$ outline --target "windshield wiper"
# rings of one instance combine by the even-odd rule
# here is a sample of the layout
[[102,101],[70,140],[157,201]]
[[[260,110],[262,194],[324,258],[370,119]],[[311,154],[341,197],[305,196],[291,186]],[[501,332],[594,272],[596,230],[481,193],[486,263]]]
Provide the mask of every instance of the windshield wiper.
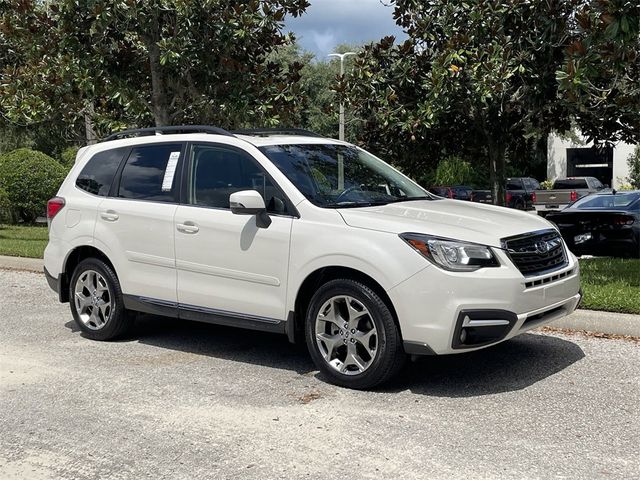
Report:
[[421,196],[417,197],[407,197],[391,200],[384,203],[395,203],[408,201],[429,200],[435,200],[436,198],[429,196]]
[[331,203],[327,203],[322,205],[322,207],[331,208],[344,208],[365,207],[374,205],[374,203],[370,202],[342,201],[344,202]]
[[422,196],[418,197],[407,197],[388,200],[370,201],[366,202],[348,201],[333,203],[327,203],[322,205],[323,207],[332,208],[353,208],[358,207],[381,206],[386,205],[391,203],[395,203],[408,201],[429,200],[435,200],[436,198],[428,196]]

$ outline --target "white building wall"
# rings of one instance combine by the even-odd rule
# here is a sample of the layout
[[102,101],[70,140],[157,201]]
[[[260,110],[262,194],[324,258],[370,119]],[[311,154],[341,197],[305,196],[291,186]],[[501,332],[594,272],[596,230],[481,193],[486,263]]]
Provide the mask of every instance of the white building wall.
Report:
[[[550,135],[548,142],[547,169],[547,178],[551,180],[567,177],[567,148],[589,148],[593,146],[593,142],[587,142],[579,133],[571,138],[561,136],[557,134]],[[635,145],[619,142],[614,145],[613,154],[613,161],[612,188],[619,188],[622,183],[626,183],[626,179],[629,174],[627,159],[633,152]]]

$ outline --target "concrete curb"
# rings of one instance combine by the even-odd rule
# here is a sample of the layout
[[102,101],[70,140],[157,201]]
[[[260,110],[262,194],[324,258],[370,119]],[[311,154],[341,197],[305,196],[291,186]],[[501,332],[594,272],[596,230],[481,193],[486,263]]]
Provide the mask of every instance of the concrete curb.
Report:
[[548,326],[572,330],[580,330],[589,332],[629,336],[640,337],[640,315],[599,311],[579,309],[570,315],[553,322]]
[[43,273],[44,263],[43,259],[31,258],[4,256],[0,256],[0,269],[15,270]]
[[[578,310],[569,316],[556,321],[549,325],[551,327],[573,330],[585,331],[604,334],[640,337],[640,315],[607,312],[588,310]],[[0,269],[17,270],[39,273],[43,272],[44,263],[42,259],[16,257],[4,256],[0,256]]]

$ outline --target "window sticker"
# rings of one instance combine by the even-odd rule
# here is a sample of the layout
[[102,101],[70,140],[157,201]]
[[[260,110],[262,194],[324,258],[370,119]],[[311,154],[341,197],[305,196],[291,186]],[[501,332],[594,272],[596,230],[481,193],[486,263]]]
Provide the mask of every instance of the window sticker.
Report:
[[180,151],[176,152],[171,152],[167,165],[162,185],[162,191],[165,192],[171,190],[176,170],[176,168],[180,155]]

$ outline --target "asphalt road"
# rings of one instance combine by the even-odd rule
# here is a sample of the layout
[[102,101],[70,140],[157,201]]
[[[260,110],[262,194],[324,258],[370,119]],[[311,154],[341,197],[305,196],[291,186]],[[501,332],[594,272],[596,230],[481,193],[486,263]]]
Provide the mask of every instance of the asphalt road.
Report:
[[40,274],[0,271],[0,479],[159,479],[376,478],[420,479],[455,478],[640,478],[640,344],[633,341],[590,338],[579,335],[528,334],[488,350],[471,354],[425,359],[410,365],[393,385],[373,393],[345,390],[322,382],[305,352],[288,344],[285,337],[150,317],[141,318],[130,338],[116,343],[99,343],[83,339],[71,321],[68,305],[59,305]]

